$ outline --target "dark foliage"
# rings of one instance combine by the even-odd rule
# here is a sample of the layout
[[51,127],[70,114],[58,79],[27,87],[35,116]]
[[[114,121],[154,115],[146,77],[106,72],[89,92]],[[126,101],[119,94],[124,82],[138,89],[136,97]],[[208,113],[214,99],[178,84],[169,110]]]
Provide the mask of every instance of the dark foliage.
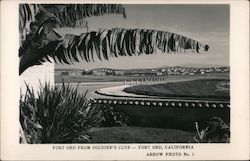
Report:
[[129,120],[129,118],[125,113],[118,110],[117,110],[111,106],[109,105],[101,104],[99,105],[102,111],[103,118],[104,118],[101,124],[102,127],[106,127],[119,126],[127,126],[127,124]]
[[97,106],[90,106],[87,101],[84,95],[78,95],[77,90],[68,85],[63,84],[61,87],[52,86],[46,82],[45,86],[41,86],[37,95],[34,92],[32,88],[27,85],[27,91],[25,95],[20,98],[20,121],[25,138],[21,139],[27,141],[27,143],[69,143],[73,142],[75,138],[82,138],[81,142],[89,142],[89,136],[85,130],[93,126],[98,126],[102,120],[101,114]]

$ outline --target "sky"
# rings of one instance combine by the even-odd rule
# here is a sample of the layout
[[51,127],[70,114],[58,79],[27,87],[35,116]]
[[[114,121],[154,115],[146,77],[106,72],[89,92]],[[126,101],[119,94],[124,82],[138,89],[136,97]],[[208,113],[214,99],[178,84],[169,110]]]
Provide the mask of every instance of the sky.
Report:
[[[125,19],[120,15],[109,15],[87,18],[89,30],[97,30],[101,28],[109,29],[112,28],[129,28],[152,29],[178,33],[210,46],[209,51],[199,54],[157,54],[138,56],[113,58],[108,61],[100,61],[96,59],[96,61],[88,63],[84,61],[70,65],[66,65],[56,64],[55,68],[77,68],[81,69],[106,68],[126,69],[137,68],[149,68],[165,66],[200,66],[204,67],[213,66],[229,66],[229,33],[230,29],[229,26],[230,14],[229,5],[185,5],[178,5],[162,4],[158,5],[154,4],[129,4],[124,6],[126,10],[126,14],[127,18]],[[64,28],[59,31],[63,33],[67,32],[79,35],[86,30],[82,28]]]

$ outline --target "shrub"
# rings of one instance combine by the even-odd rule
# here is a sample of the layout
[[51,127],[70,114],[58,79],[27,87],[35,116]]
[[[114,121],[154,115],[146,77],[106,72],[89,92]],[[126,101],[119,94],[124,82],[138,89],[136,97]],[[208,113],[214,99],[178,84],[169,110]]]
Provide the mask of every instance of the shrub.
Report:
[[44,86],[40,85],[37,95],[35,93],[33,89],[26,84],[27,90],[25,94],[21,95],[20,102],[20,119],[21,129],[20,136],[21,134],[20,142],[23,143],[61,143],[84,142],[88,142],[90,138],[87,133],[87,129],[94,126],[99,126],[103,118],[101,115],[100,109],[96,106],[91,106],[86,99],[86,95],[81,95],[77,93],[77,88],[74,88],[69,85],[64,84],[60,87],[56,86],[52,86],[46,82]]
[[230,129],[229,127],[221,118],[217,117],[211,117],[206,123],[206,128],[200,131],[199,128],[198,122],[195,122],[195,126],[198,137],[194,137],[194,140],[199,143],[229,143],[230,141]]
[[123,112],[122,112],[107,104],[95,104],[101,109],[103,118],[101,124],[102,127],[106,127],[119,126],[127,126],[129,119],[127,115]]

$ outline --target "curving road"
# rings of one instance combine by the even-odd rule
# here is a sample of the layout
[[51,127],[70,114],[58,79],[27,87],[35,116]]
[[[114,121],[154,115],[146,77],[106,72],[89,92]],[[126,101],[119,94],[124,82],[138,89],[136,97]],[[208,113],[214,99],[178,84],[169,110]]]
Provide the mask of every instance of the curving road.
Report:
[[122,90],[125,88],[130,86],[128,85],[122,85],[124,86],[119,86],[104,88],[98,90],[89,94],[89,97],[97,100],[100,99],[109,99],[130,100],[135,100],[142,101],[140,100],[166,101],[183,101],[192,102],[196,101],[219,103],[229,103],[228,101],[220,100],[207,99],[191,98],[186,98],[168,97],[151,96],[145,95],[140,95],[132,93],[128,93]]

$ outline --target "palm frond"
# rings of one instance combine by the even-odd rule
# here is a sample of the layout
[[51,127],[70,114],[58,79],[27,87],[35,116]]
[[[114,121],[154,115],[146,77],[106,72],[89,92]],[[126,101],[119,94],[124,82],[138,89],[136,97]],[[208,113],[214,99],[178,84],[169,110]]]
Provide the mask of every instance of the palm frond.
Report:
[[101,16],[107,14],[122,14],[125,19],[126,17],[125,8],[120,4],[63,4],[45,4],[47,5],[42,5],[47,11],[54,14],[60,21],[60,26],[67,27],[74,27],[81,26],[85,25],[86,21],[84,21],[85,18],[95,16]]
[[152,30],[140,29],[127,29],[113,28],[115,29],[108,30],[104,29],[96,32],[93,31],[88,33],[84,33],[79,36],[66,34],[62,42],[58,43],[53,53],[48,54],[58,62],[68,64],[72,64],[72,61],[76,61],[78,62],[80,58],[87,62],[94,61],[95,54],[99,60],[108,60],[112,57],[125,56],[139,55],[143,54],[164,53],[182,53],[189,52],[198,53],[201,51],[208,51],[208,45],[203,44],[199,42],[178,34],[168,32]]
[[30,33],[32,29],[30,28],[30,24],[35,21],[35,15],[39,12],[39,8],[37,4],[20,4],[19,7],[19,28],[20,36],[20,40],[25,40],[27,35],[30,34]]
[[202,50],[207,51],[209,47],[187,37],[173,33],[162,31],[142,29],[126,29],[114,28],[110,30],[108,29],[103,29],[99,31],[94,31],[81,34],[80,36],[67,34],[62,41],[62,36],[56,32],[55,29],[59,23],[62,26],[77,26],[82,19],[92,16],[97,16],[105,14],[122,14],[125,18],[125,10],[122,5],[114,4],[70,4],[56,5],[46,4],[39,5],[25,4],[21,4],[19,8],[20,16],[20,22],[19,26],[21,38],[21,43],[19,51],[20,62],[19,73],[20,74],[28,68],[34,65],[39,65],[45,61],[50,61],[49,57],[51,57],[57,62],[71,64],[82,59],[87,62],[92,61],[97,57],[100,60],[108,60],[112,57],[159,53],[185,53],[188,49],[195,53],[198,53]]
[[87,24],[84,18],[95,16],[99,16],[107,14],[122,14],[124,18],[126,17],[125,8],[120,4],[19,4],[19,26],[20,40],[21,42],[31,38],[39,31],[40,31],[43,24],[49,20],[57,20],[57,25],[65,27],[73,27],[86,26]]
[[64,26],[71,27],[81,26],[81,20],[88,17],[97,16],[101,16],[107,14],[122,14],[124,18],[126,18],[126,14],[125,9],[122,4],[20,4],[19,7],[19,30],[21,34],[24,29],[25,29],[29,28],[30,22],[40,19],[35,17],[38,13],[42,12],[52,14],[60,20],[60,26]]
[[201,43],[197,41],[178,34],[169,32],[153,30],[141,29],[128,29],[114,28],[110,30],[108,29],[103,29],[98,31],[94,31],[81,34],[80,36],[68,34],[65,35],[62,41],[54,41],[49,43],[41,49],[37,48],[31,48],[28,50],[23,51],[20,63],[20,72],[24,71],[28,67],[33,65],[40,64],[45,61],[50,61],[49,57],[52,57],[55,61],[60,63],[71,64],[74,62],[78,62],[82,59],[87,62],[94,61],[95,56],[100,60],[108,60],[112,57],[125,56],[129,56],[145,54],[162,53],[186,53],[191,52],[196,53],[200,53],[200,51],[208,51],[209,46]]

